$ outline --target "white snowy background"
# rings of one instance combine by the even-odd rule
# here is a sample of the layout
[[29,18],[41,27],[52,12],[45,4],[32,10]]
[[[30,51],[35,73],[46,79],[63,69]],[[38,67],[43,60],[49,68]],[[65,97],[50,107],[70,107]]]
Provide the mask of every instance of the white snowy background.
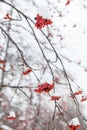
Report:
[[[35,18],[37,14],[39,14],[45,18],[51,19],[53,21],[53,25],[49,25],[49,30],[52,36],[51,38],[50,36],[51,41],[54,45],[55,48],[62,60],[66,70],[75,82],[79,85],[82,90],[85,97],[87,97],[87,1],[85,0],[72,0],[69,5],[65,6],[66,0],[24,0],[18,1],[20,0],[14,0],[16,1],[12,1],[13,6],[17,8],[32,19],[35,23]],[[41,79],[41,82],[46,82],[46,81],[50,83],[52,82],[52,78],[49,73],[45,73],[45,76],[41,78],[41,72],[40,73],[41,66],[39,65],[46,65],[46,64],[39,49],[33,36],[32,33],[31,29],[28,29],[28,26],[25,20],[22,17],[22,21],[12,21],[12,29],[15,31],[10,31],[10,34],[13,39],[17,42],[21,49],[24,53],[25,58],[30,65],[34,67],[33,68],[37,69],[37,71],[35,71],[36,75]],[[4,80],[6,84],[15,85],[19,84],[32,86],[32,84],[35,88],[37,84],[38,83],[32,73],[28,74],[31,76],[25,78],[24,76],[20,77],[21,68],[19,66],[18,70],[15,66],[13,71],[14,75],[14,80],[10,73],[7,74],[5,79]],[[11,104],[15,106],[21,110],[25,112],[27,103],[25,96],[22,94],[20,97],[20,101],[18,95],[14,95],[14,91],[13,90],[9,88],[5,88],[7,89],[3,89],[3,93],[7,96],[9,100],[12,100]],[[59,89],[55,92],[55,95],[62,95],[63,99],[66,100],[66,98],[70,96],[69,89],[68,91],[67,86],[63,85],[58,85]],[[10,13],[11,8],[7,5],[1,2],[0,3],[0,23],[6,20],[2,18],[7,14],[5,13]],[[14,64],[18,66],[18,60],[16,64],[15,60],[17,60],[18,53],[16,48],[12,45],[11,45],[9,49],[8,54],[11,55],[11,59],[14,66]],[[48,108],[52,108],[53,111],[54,109],[54,105],[51,100],[50,102],[49,100],[50,98],[46,95],[42,94],[43,99],[42,99],[45,104]],[[85,117],[87,120],[87,101],[83,102],[79,102],[81,112]],[[39,40],[44,42],[46,40],[38,29],[31,23],[34,29]],[[52,60],[55,60],[55,54],[50,51],[46,51],[47,57]],[[0,46],[6,47],[6,44],[4,39],[1,34],[0,39],[1,39],[0,43]],[[13,10],[12,17],[15,18],[19,18],[17,12]],[[9,60],[6,64],[6,71],[10,71],[10,65]],[[4,54],[5,53],[0,50],[0,59],[4,58]],[[3,124],[1,124],[2,128],[8,130],[12,130]],[[27,29],[26,33],[22,28],[18,26],[18,29],[16,26],[17,24],[22,26]],[[43,31],[47,34],[48,32],[46,26],[45,28],[44,26]],[[81,95],[77,97],[78,101],[82,100],[81,99]],[[75,92],[77,88],[74,88],[74,83],[73,85],[73,91]],[[33,103],[37,102],[37,99],[33,99]],[[49,45],[46,45],[47,47],[51,49]],[[10,0],[6,0],[6,1],[10,3]],[[29,95],[29,91],[25,92]],[[58,64],[61,70],[61,65]],[[4,25],[3,24],[3,28],[6,29]],[[30,62],[28,59],[29,57],[31,60]],[[0,74],[2,74],[2,71],[0,71]],[[39,67],[40,67],[38,72],[38,66]],[[1,112],[1,116],[2,118],[2,114]],[[70,62],[67,61],[70,60]],[[30,33],[31,35],[28,34]],[[13,47],[14,49],[11,48]],[[66,95],[65,97],[63,96]],[[21,106],[22,103],[22,108]],[[20,117],[23,118],[25,117]]]

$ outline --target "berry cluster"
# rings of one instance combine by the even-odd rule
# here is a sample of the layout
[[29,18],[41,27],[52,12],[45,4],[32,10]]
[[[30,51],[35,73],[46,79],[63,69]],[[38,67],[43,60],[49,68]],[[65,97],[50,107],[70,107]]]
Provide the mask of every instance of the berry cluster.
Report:
[[49,19],[44,18],[38,14],[37,15],[35,18],[36,21],[35,26],[39,29],[41,29],[45,26],[52,24],[53,22]]
[[52,84],[54,83],[50,84],[46,82],[40,85],[38,85],[38,88],[34,90],[34,91],[39,93],[44,92],[50,93],[48,92],[54,88],[54,84]]

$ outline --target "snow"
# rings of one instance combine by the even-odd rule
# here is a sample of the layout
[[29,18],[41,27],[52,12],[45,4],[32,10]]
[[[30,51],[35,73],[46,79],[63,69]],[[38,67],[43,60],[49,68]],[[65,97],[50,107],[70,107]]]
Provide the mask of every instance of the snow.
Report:
[[8,119],[10,117],[16,117],[15,112],[13,111],[9,111],[8,115]]
[[78,119],[79,118],[73,118],[69,123],[70,127],[72,125],[76,126],[81,124],[80,123]]
[[6,125],[2,125],[2,128],[6,130],[13,130],[13,129]]

